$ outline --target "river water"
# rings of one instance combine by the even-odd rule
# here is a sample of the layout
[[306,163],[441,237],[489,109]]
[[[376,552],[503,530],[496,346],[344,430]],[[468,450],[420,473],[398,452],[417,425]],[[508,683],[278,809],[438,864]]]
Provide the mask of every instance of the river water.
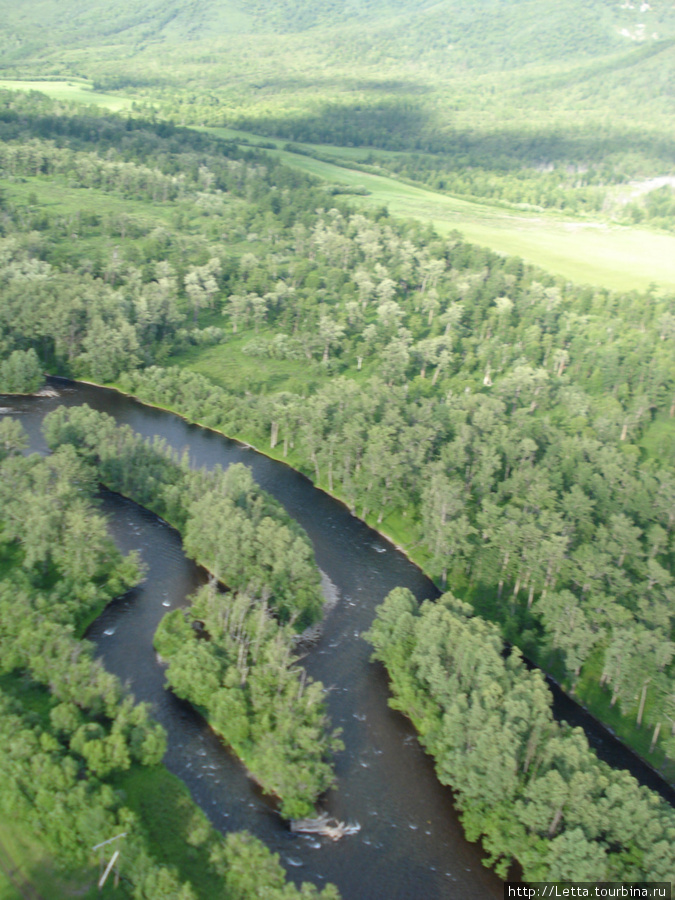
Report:
[[[360,636],[370,625],[377,605],[394,586],[406,586],[420,599],[437,596],[437,589],[404,555],[294,470],[228,439],[105,389],[53,380],[60,398],[0,398],[0,406],[12,408],[29,434],[32,451],[47,452],[40,428],[44,415],[57,406],[87,403],[147,437],[159,435],[178,451],[188,450],[193,465],[210,467],[240,462],[250,467],[256,481],[279,501],[310,535],[319,567],[337,603],[327,616],[322,640],[302,661],[310,675],[328,687],[327,704],[333,725],[342,728],[346,749],[335,757],[338,786],[321,801],[328,814],[360,823],[362,831],[335,844],[315,837],[291,835],[267,799],[261,796],[240,765],[189,706],[164,689],[164,671],[155,658],[152,642],[157,623],[168,610],[187,604],[186,598],[206,579],[204,571],[184,557],[178,533],[135,504],[109,492],[102,492],[102,505],[115,541],[123,551],[138,549],[147,568],[147,580],[127,596],[111,604],[89,630],[88,637],[95,642],[107,667],[129,685],[138,699],[150,702],[168,735],[167,767],[183,780],[216,827],[224,831],[247,828],[279,855],[293,881],[335,882],[346,900],[427,900],[453,898],[484,900],[503,897],[502,881],[482,865],[480,847],[465,841],[450,790],[437,783],[431,760],[421,751],[409,722],[387,707],[388,685],[381,665],[369,663],[370,648]],[[594,749],[612,763],[631,769],[641,780],[675,798],[653,774],[572,702],[557,698],[566,719],[585,726]]]

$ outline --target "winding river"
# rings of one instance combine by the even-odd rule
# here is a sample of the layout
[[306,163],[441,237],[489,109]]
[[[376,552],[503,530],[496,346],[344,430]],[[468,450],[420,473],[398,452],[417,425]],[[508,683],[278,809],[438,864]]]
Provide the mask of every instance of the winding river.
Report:
[[[281,857],[292,879],[337,883],[345,900],[414,900],[453,897],[469,900],[502,897],[502,882],[482,865],[480,848],[464,839],[450,790],[438,784],[429,758],[423,753],[407,720],[387,707],[388,688],[384,669],[369,662],[370,648],[359,635],[371,625],[375,607],[394,586],[406,586],[420,599],[437,596],[437,589],[404,555],[297,472],[237,443],[106,389],[54,380],[59,398],[2,398],[2,404],[17,414],[29,435],[33,451],[47,452],[40,428],[44,415],[58,405],[90,404],[145,436],[161,435],[176,450],[188,449],[193,465],[210,467],[242,462],[250,467],[257,482],[277,499],[308,532],[328,589],[338,600],[327,616],[323,638],[303,662],[310,674],[329,688],[327,700],[332,723],[342,728],[346,748],[336,759],[338,787],[325,798],[324,807],[339,819],[359,821],[362,831],[335,844],[307,836],[292,835],[246,775],[238,762],[190,708],[164,689],[164,671],[156,661],[151,641],[158,622],[168,610],[186,604],[186,597],[205,581],[205,572],[184,557],[178,534],[138,505],[105,491],[101,498],[114,538],[123,551],[138,549],[148,570],[145,583],[108,607],[89,632],[108,668],[129,684],[138,699],[148,701],[168,734],[167,767],[187,784],[193,797],[219,830],[249,829]],[[613,764],[627,768],[673,803],[675,793],[572,702],[557,696],[558,713],[585,727],[597,752]]]

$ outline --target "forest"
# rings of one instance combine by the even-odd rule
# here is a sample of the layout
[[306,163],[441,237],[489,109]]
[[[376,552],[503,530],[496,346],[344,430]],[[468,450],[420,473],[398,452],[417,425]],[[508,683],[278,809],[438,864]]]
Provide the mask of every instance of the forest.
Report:
[[[207,887],[219,882],[232,891],[228,896],[255,897],[261,890],[271,897],[318,896],[309,885],[300,894],[286,884],[279,862],[248,834],[230,834],[226,839],[214,832],[199,809],[182,799],[185,835],[188,843],[201,850],[198,864],[206,868],[207,891],[196,890],[173,865],[157,860],[157,848],[150,845],[148,811],[144,814],[125,805],[128,781],[140,769],[152,780],[166,749],[165,734],[148,713],[94,657],[91,645],[81,639],[84,628],[111,599],[125,592],[143,576],[136,557],[123,558],[107,535],[105,520],[94,508],[97,472],[66,443],[47,458],[20,455],[27,442],[19,421],[4,417],[0,422],[0,526],[0,643],[2,647],[0,677],[2,790],[0,800],[3,816],[29,830],[58,858],[63,872],[85,872],[92,867],[90,846],[116,833],[127,831],[122,895],[137,900],[191,900],[212,895]],[[255,860],[255,875],[237,873],[245,859]],[[328,888],[321,896],[333,898],[337,895]],[[163,791],[174,789],[164,779]]]
[[[46,416],[44,427],[50,449],[68,447],[87,464],[94,466],[99,481],[164,517],[181,531],[186,553],[207,567],[215,580],[195,598],[186,616],[180,609],[166,615],[157,632],[155,646],[168,663],[167,683],[177,695],[193,703],[239,756],[258,783],[281,800],[281,814],[287,818],[299,818],[313,814],[315,799],[332,785],[334,778],[328,756],[342,747],[337,732],[330,733],[323,700],[323,687],[297,666],[294,637],[320,620],[322,603],[318,572],[308,538],[273,499],[259,490],[245,466],[235,464],[223,472],[190,471],[188,458],[177,460],[157,441],[149,445],[127,428],[118,428],[111,418],[85,407],[70,409],[60,408]],[[215,587],[219,580],[238,593],[224,594]]]
[[[179,124],[229,126],[264,136],[344,149],[343,156],[353,163],[352,148],[367,148],[369,162],[442,191],[516,205],[565,210],[673,230],[673,182],[650,185],[652,177],[674,175],[671,133],[675,23],[671,5],[660,0],[645,5],[604,0],[517,0],[506,5],[495,0],[474,4],[453,0],[374,0],[363,4],[269,1],[263,3],[205,0],[191,6],[177,0],[168,4],[90,3],[85,13],[71,0],[56,10],[40,2],[41,27],[5,0],[0,18],[1,71],[5,78],[85,80],[118,101]],[[170,53],[172,67],[161,64]]]
[[[523,666],[521,655],[538,665],[671,781],[675,781],[675,294],[656,283],[642,293],[573,282],[525,262],[359,201],[359,187],[338,187],[286,166],[265,140],[302,142],[301,152],[514,210],[564,211],[600,230],[629,223],[669,232],[675,227],[675,169],[670,132],[674,20],[660,2],[638,14],[630,4],[520,0],[512,5],[377,1],[351,12],[338,3],[200,4],[198,12],[173,4],[111,4],[104,29],[96,6],[73,15],[78,39],[67,40],[57,20],[50,40],[9,5],[0,37],[4,78],[69,79],[128,103],[119,114],[38,93],[0,90],[0,393],[32,394],[49,373],[111,386],[242,441],[293,466],[406,551],[447,594],[420,607],[401,592],[388,596],[369,636],[390,677],[395,707],[411,718],[443,781],[456,790],[466,830],[503,874],[515,858],[532,881],[583,871],[593,880],[667,879],[672,872],[673,812],[623,774],[609,775],[579,734],[553,722],[543,679]],[[15,776],[39,745],[50,778],[71,778],[72,820],[49,820],[44,795],[24,798],[12,774],[0,797],[54,849],[88,803],[105,824],[126,822],[118,780],[138,767],[157,770],[163,746],[159,727],[93,659],[81,635],[103,607],[142,577],[138,561],[117,555],[90,503],[99,482],[156,512],[180,531],[186,551],[229,589],[204,588],[184,614],[169,613],[155,637],[172,691],[196,705],[290,818],[306,815],[333,779],[329,755],[341,746],[325,715],[321,684],[305,680],[296,657],[297,635],[320,621],[322,600],[311,546],[299,527],[238,467],[210,474],[85,408],[51,414],[46,432],[52,456],[28,458],[18,422],[0,416],[3,633],[3,708],[25,739]],[[284,897],[283,872],[250,837],[214,837],[213,877],[227,878],[237,840]],[[191,897],[195,886],[155,860],[138,826],[138,897],[145,879],[167,879],[166,896]],[[55,676],[71,653],[86,701],[82,706]],[[242,128],[257,139],[222,138],[203,126]],[[490,756],[501,745],[513,747],[509,759]],[[504,800],[495,814],[487,808],[496,791]],[[158,68],[168,48],[174,64]]]
[[456,791],[467,835],[482,838],[490,860],[505,877],[514,858],[521,863],[525,882],[556,882],[574,879],[592,881],[670,881],[675,863],[673,840],[675,811],[625,772],[616,772],[596,759],[582,730],[552,719],[550,692],[539,670],[527,670],[516,647],[506,657],[498,628],[474,615],[472,608],[446,592],[438,602],[418,604],[408,590],[396,589],[387,596],[367,637],[389,673],[394,695],[392,705],[411,717],[425,747],[435,759],[438,778]]

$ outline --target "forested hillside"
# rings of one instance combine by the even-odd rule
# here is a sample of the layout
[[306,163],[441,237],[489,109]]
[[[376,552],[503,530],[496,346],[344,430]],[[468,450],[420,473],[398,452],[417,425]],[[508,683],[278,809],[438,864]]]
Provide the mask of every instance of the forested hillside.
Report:
[[[80,78],[108,91],[119,91],[170,119],[187,124],[228,125],[289,140],[372,148],[377,165],[454,194],[596,214],[608,212],[626,221],[649,221],[672,227],[672,210],[664,217],[664,201],[646,203],[643,179],[675,174],[670,132],[673,95],[675,16],[666,0],[646,4],[540,0],[464,2],[317,2],[216,3],[211,0],[162,4],[58,4],[43,2],[0,5],[3,49],[0,70],[8,78]],[[401,159],[377,156],[382,148],[407,154]],[[612,188],[633,181],[638,184],[620,193]]]

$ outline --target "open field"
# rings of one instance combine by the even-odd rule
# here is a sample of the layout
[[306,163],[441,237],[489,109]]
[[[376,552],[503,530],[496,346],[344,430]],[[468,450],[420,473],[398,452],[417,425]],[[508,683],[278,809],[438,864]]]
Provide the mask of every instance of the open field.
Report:
[[[326,181],[369,191],[367,196],[354,196],[351,202],[387,207],[392,214],[432,223],[441,235],[457,229],[468,240],[504,254],[514,254],[551,272],[578,283],[588,283],[617,290],[642,290],[654,283],[665,289],[675,289],[675,236],[640,228],[615,225],[553,213],[532,213],[458,199],[388,177],[353,169],[282,149],[285,143],[228,128],[206,128],[208,132],[227,139],[274,144],[276,148],[266,151],[276,154],[287,164]],[[78,102],[94,103],[115,110],[130,108],[131,98],[96,93],[83,82],[27,82],[3,81],[0,87],[41,90],[51,96]],[[307,151],[362,161],[369,151],[364,148],[315,147],[307,144]]]
[[147,201],[123,198],[97,188],[68,186],[63,179],[51,178],[47,176],[22,176],[22,180],[3,184],[3,190],[9,198],[22,203],[30,204],[36,201],[50,213],[63,215],[90,214],[117,216],[124,216],[131,222],[137,222],[145,227],[150,227],[168,224],[171,220],[172,211],[169,206]]
[[551,213],[529,213],[462,200],[382,176],[345,168],[308,157],[277,150],[286,163],[323,179],[369,190],[369,196],[349,198],[354,202],[387,207],[392,214],[431,222],[441,235],[457,229],[468,240],[500,253],[516,255],[553,273],[579,283],[589,283],[618,290],[646,289],[652,282],[669,289],[675,288],[675,236],[633,227],[613,225],[581,218],[573,218]]
[[0,870],[0,900],[21,900],[21,896]]
[[54,99],[85,104],[91,104],[115,111],[118,111],[131,108],[133,102],[131,98],[118,95],[111,95],[94,91],[85,80],[53,81],[30,81],[0,80],[0,89],[38,91]]

